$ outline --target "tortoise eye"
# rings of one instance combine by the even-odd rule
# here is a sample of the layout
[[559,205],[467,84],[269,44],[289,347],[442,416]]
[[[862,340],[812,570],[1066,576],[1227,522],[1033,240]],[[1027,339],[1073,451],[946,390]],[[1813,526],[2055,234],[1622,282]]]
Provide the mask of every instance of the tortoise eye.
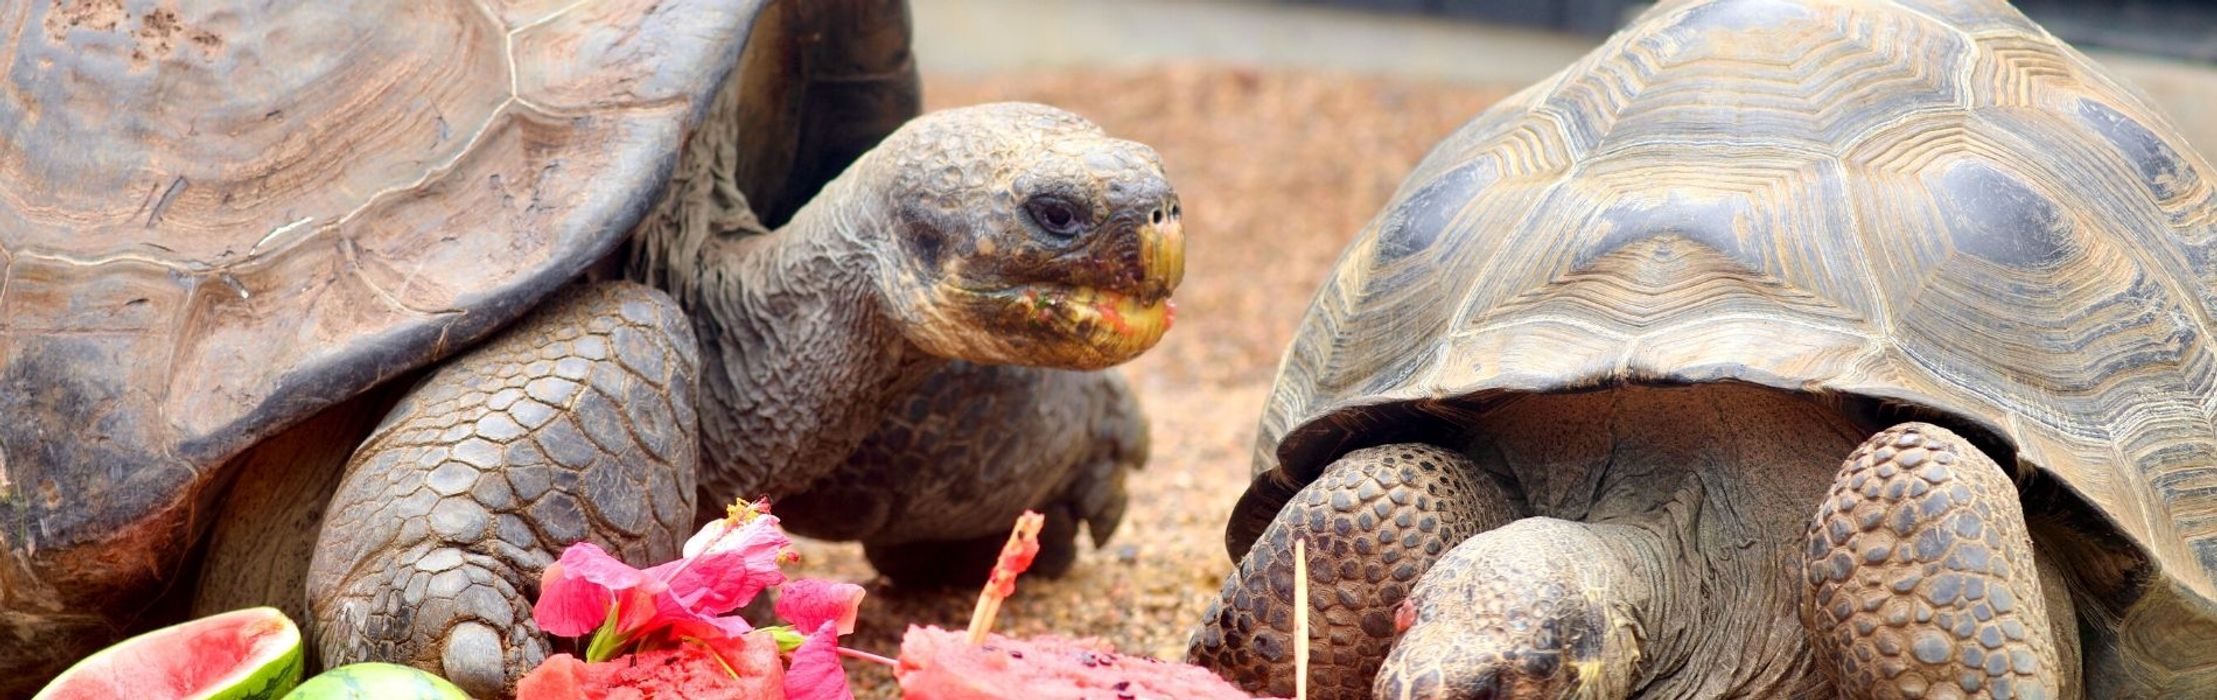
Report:
[[1056,196],[1041,196],[1029,200],[1025,206],[1027,213],[1037,226],[1052,235],[1065,238],[1074,236],[1082,230],[1084,222],[1079,209],[1072,203]]

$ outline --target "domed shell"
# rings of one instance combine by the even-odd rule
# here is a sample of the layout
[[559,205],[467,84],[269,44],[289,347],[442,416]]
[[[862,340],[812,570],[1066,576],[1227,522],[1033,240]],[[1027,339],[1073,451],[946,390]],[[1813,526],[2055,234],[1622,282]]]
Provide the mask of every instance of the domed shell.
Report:
[[[19,559],[119,537],[170,537],[190,526],[186,512],[222,460],[306,415],[465,346],[518,315],[612,249],[657,199],[684,141],[734,67],[760,2],[315,0],[311,2],[102,3],[34,1],[0,3],[5,78],[0,89],[0,283],[0,529],[0,540]],[[66,570],[107,568],[95,546]],[[161,521],[157,536],[125,524]]]
[[1285,356],[1259,432],[1255,479],[1227,538],[1241,552],[1282,500],[1341,454],[1366,445],[1426,439],[1506,393],[1566,391],[1617,384],[1736,381],[1928,410],[2006,444],[2025,467],[2045,471],[2138,549],[2148,577],[2168,582],[2208,626],[2217,557],[2217,346],[2210,341],[2217,274],[2217,187],[2210,168],[2152,109],[2092,63],[2000,2],[1728,2],[1666,3],[1565,71],[1486,112],[1435,148],[1341,258]]

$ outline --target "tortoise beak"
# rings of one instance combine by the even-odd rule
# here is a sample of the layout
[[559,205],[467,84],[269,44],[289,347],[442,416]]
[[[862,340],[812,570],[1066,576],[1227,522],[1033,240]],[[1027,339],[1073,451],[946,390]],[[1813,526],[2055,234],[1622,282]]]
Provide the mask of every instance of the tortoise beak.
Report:
[[[1050,364],[1073,369],[1094,370],[1129,361],[1156,345],[1174,323],[1176,305],[1170,298],[1184,275],[1185,237],[1174,198],[1168,198],[1124,239],[1123,246],[1137,245],[1137,269],[1125,268],[1113,281],[1052,291],[1045,295],[1028,295],[1021,306],[1034,321],[1046,321],[1073,334],[1077,342],[1066,346]],[[1129,246],[1117,257],[1131,261]]]
[[1137,285],[1117,291],[1085,289],[1080,291],[1081,303],[1091,308],[1084,315],[1097,322],[1088,324],[1088,342],[1101,356],[1100,361],[1120,362],[1133,358],[1154,346],[1174,323],[1175,306],[1170,297],[1182,281],[1184,273],[1185,238],[1176,198],[1165,199],[1135,231],[1138,253]]
[[1168,298],[1182,281],[1184,270],[1185,239],[1180,218],[1176,215],[1177,206],[1173,203],[1166,206],[1169,211],[1159,223],[1150,223],[1141,227],[1138,232],[1141,254],[1141,286],[1138,292],[1139,301],[1151,306]]

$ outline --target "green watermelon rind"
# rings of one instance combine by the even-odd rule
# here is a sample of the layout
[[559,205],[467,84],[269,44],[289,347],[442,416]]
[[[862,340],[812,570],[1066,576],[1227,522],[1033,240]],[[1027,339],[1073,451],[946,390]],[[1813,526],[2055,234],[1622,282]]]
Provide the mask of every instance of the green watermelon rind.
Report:
[[299,682],[304,669],[302,641],[298,627],[280,610],[267,606],[242,609],[196,619],[143,633],[114,644],[77,662],[52,680],[32,700],[61,700],[59,693],[67,679],[79,673],[106,666],[112,657],[127,648],[160,640],[192,627],[238,622],[245,618],[266,618],[282,623],[276,633],[257,640],[256,652],[276,649],[278,653],[257,663],[243,663],[239,669],[211,684],[208,690],[186,700],[279,700]]
[[452,683],[434,674],[404,665],[378,662],[362,662],[330,669],[301,683],[285,696],[283,700],[330,700],[360,698],[371,698],[397,700],[470,700],[470,696]]

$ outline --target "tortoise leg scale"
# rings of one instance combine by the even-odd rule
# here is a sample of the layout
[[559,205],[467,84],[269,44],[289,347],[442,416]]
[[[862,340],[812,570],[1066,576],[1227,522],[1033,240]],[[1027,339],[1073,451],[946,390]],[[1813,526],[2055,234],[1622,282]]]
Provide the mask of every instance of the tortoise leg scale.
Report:
[[1372,679],[1398,631],[1396,617],[1400,604],[1432,564],[1463,539],[1520,518],[1523,508],[1510,492],[1461,454],[1428,445],[1402,444],[1359,450],[1339,459],[1281,509],[1236,568],[1195,635],[1188,655],[1197,663],[1248,686],[1245,690],[1287,698],[1293,694],[1293,541],[1304,538],[1310,560],[1310,699],[1371,698]]
[[2048,606],[2016,489],[2007,475],[1985,454],[1956,434],[1930,424],[1908,423],[1880,433],[1859,447],[1844,463],[1808,531],[1801,616],[1819,656],[1819,665],[1847,698],[2057,698],[2063,682]]
[[413,665],[445,676],[476,696],[502,696],[547,654],[546,642],[530,615],[541,572],[569,544],[589,540],[635,566],[674,559],[694,516],[698,441],[693,393],[698,353],[688,322],[668,296],[635,283],[606,283],[567,289],[498,337],[449,362],[403,398],[352,457],[325,518],[307,580],[312,637],[326,666],[373,660]]

